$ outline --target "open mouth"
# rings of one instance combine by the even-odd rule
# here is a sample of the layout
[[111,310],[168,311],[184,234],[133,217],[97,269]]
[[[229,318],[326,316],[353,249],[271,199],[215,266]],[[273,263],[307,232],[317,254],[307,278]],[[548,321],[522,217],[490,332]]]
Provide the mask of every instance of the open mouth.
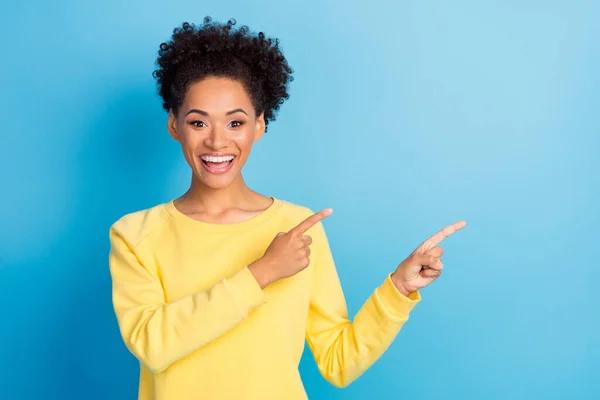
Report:
[[232,155],[222,156],[204,156],[203,154],[200,158],[205,169],[210,173],[219,174],[227,172],[231,167],[236,157]]

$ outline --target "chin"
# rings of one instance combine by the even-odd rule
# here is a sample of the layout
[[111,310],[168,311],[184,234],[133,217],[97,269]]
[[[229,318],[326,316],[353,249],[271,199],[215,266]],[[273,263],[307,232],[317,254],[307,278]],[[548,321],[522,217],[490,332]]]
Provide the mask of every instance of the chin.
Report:
[[200,182],[205,186],[215,190],[222,189],[226,188],[231,185],[234,180],[235,179],[200,179]]
[[235,182],[238,175],[239,171],[232,170],[225,174],[220,175],[216,175],[208,174],[204,171],[200,171],[194,170],[194,176],[195,180],[203,186],[212,189],[223,189],[229,186]]

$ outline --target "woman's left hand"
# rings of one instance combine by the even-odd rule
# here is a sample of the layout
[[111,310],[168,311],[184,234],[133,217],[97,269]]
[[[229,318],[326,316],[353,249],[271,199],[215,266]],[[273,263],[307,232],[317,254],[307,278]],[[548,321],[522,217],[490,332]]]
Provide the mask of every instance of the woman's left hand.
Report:
[[435,280],[441,275],[443,267],[441,260],[443,249],[438,244],[443,240],[466,226],[466,221],[459,221],[446,227],[425,241],[405,260],[400,264],[392,275],[392,280],[400,292],[406,296],[428,285]]

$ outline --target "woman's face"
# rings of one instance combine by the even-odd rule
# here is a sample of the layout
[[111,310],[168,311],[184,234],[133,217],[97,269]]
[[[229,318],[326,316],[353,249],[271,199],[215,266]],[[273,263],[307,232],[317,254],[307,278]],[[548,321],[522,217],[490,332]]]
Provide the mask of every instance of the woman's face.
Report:
[[253,143],[260,139],[265,130],[264,115],[256,116],[252,103],[243,85],[239,82],[228,78],[209,77],[191,85],[180,108],[177,117],[170,111],[168,123],[168,128],[172,137],[180,143],[186,160],[192,169],[195,179],[200,183],[214,189],[220,189],[228,186],[238,177],[249,155]]

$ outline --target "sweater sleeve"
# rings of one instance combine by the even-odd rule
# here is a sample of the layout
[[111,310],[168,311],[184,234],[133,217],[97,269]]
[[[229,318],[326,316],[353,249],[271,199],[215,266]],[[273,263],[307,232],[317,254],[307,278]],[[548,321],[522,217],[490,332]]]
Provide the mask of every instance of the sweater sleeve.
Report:
[[110,232],[111,249],[109,256],[109,263],[112,282],[112,299],[121,334],[128,349],[153,373],[162,372],[172,364],[221,336],[246,318],[250,312],[265,302],[265,295],[254,277],[246,266],[232,276],[219,282],[207,290],[198,292],[170,303],[166,303],[159,273],[149,262],[145,263],[137,250],[120,234],[113,227]]
[[338,387],[347,386],[369,368],[387,349],[407,320],[411,310],[420,300],[419,292],[415,292],[406,297],[399,292],[391,280],[391,273],[367,300],[355,317],[353,322],[348,319],[347,306],[325,232],[321,223],[314,227],[313,237],[316,251],[314,280],[307,323],[306,339],[321,373],[329,382]]

